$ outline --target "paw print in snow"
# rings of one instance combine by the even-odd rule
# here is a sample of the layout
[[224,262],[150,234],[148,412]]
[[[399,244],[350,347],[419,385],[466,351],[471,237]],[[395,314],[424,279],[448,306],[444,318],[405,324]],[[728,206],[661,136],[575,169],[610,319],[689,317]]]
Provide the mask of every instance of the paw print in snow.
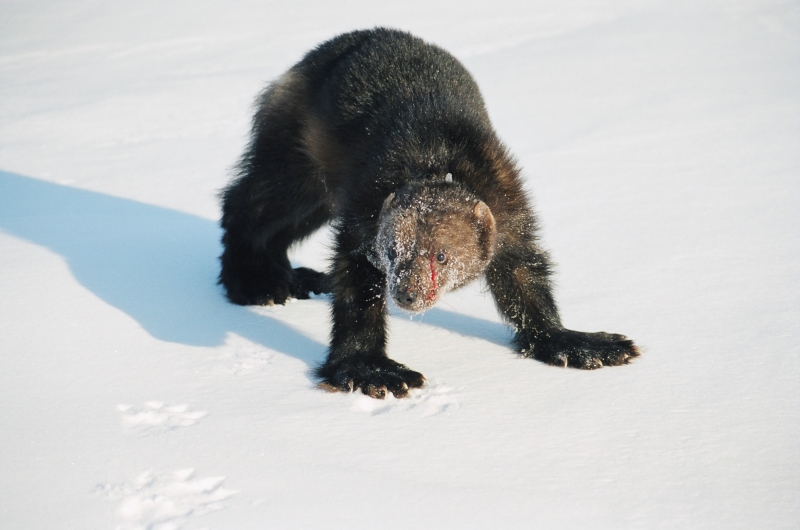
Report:
[[197,479],[192,468],[157,476],[151,471],[144,472],[131,482],[123,484],[101,484],[96,487],[96,495],[103,497],[112,502],[119,502],[117,514],[126,521],[120,528],[127,530],[177,530],[190,518],[225,508],[223,501],[237,492],[223,488],[224,477],[210,477]]
[[117,409],[123,414],[122,421],[126,429],[141,434],[148,434],[167,431],[182,427],[194,425],[208,414],[204,411],[191,411],[186,404],[169,405],[156,401],[151,401],[140,407],[125,405],[118,405]]
[[431,382],[421,389],[412,389],[406,398],[396,399],[390,393],[385,400],[377,400],[364,395],[360,392],[351,393],[352,405],[352,410],[372,415],[376,415],[394,411],[414,411],[423,416],[432,416],[459,409],[459,403],[451,388],[435,382]]

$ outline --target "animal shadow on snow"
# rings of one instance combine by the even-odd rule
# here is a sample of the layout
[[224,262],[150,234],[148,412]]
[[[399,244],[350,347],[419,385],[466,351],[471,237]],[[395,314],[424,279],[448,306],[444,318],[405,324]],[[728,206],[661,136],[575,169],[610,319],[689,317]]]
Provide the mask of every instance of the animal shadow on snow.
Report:
[[[235,333],[251,341],[300,359],[312,366],[322,361],[326,351],[326,345],[314,340],[276,319],[253,313],[245,308],[228,303],[216,282],[219,266],[221,232],[216,222],[182,212],[0,171],[0,230],[49,249],[64,257],[76,279],[98,297],[132,317],[152,336],[161,340],[195,346],[216,346],[223,343],[228,333]],[[437,309],[428,312],[425,323],[449,329],[460,334],[501,342],[507,334],[502,325]]]

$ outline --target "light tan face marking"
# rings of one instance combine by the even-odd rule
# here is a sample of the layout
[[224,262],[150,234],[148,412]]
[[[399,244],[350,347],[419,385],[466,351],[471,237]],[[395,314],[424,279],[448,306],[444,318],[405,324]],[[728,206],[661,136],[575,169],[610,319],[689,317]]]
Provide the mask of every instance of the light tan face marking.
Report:
[[[426,311],[444,294],[469,283],[483,273],[494,252],[494,223],[487,205],[461,193],[451,194],[439,192],[419,195],[400,201],[391,196],[387,198],[380,216],[378,235],[374,245],[375,264],[387,275],[387,293],[401,309],[416,312]],[[487,229],[492,233],[485,237]]]

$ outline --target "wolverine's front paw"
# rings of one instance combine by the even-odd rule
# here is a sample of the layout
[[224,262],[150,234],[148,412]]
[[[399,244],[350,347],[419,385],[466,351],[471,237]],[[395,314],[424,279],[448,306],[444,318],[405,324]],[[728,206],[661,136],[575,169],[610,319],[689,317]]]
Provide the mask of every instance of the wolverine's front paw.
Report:
[[553,365],[586,369],[596,369],[605,366],[615,366],[629,363],[633,358],[639,356],[640,352],[633,342],[622,335],[601,332],[595,333],[586,333],[563,329],[543,333],[534,339],[524,342],[521,352],[525,357],[530,357]]
[[360,389],[364,394],[377,399],[384,399],[389,391],[397,398],[406,397],[410,388],[421,388],[425,382],[425,376],[385,357],[377,359],[341,361],[334,363],[327,363],[315,371],[322,380],[317,387],[333,392],[341,391],[350,392]]

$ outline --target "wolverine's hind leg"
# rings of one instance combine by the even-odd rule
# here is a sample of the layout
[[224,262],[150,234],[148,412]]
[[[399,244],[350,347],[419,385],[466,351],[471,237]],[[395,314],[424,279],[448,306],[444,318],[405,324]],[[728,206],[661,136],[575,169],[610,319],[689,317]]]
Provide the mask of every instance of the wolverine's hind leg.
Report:
[[252,140],[238,167],[239,176],[223,191],[222,241],[224,248],[219,279],[231,301],[243,305],[258,304],[262,305],[283,304],[289,297],[308,298],[309,293],[329,292],[324,274],[307,268],[292,269],[286,252],[293,243],[306,237],[325,223],[330,217],[325,188],[318,169],[302,147],[305,122],[305,88],[302,78],[292,75],[291,70],[262,95],[254,122]]
[[302,227],[294,226],[288,227],[269,237],[243,237],[236,228],[226,230],[223,236],[224,251],[221,257],[222,266],[219,281],[225,288],[230,302],[242,305],[263,305],[284,304],[289,297],[301,299],[309,298],[310,293],[320,294],[330,292],[326,274],[307,268],[292,268],[288,259],[287,250],[292,243],[304,237],[328,220],[326,212],[318,212]]

